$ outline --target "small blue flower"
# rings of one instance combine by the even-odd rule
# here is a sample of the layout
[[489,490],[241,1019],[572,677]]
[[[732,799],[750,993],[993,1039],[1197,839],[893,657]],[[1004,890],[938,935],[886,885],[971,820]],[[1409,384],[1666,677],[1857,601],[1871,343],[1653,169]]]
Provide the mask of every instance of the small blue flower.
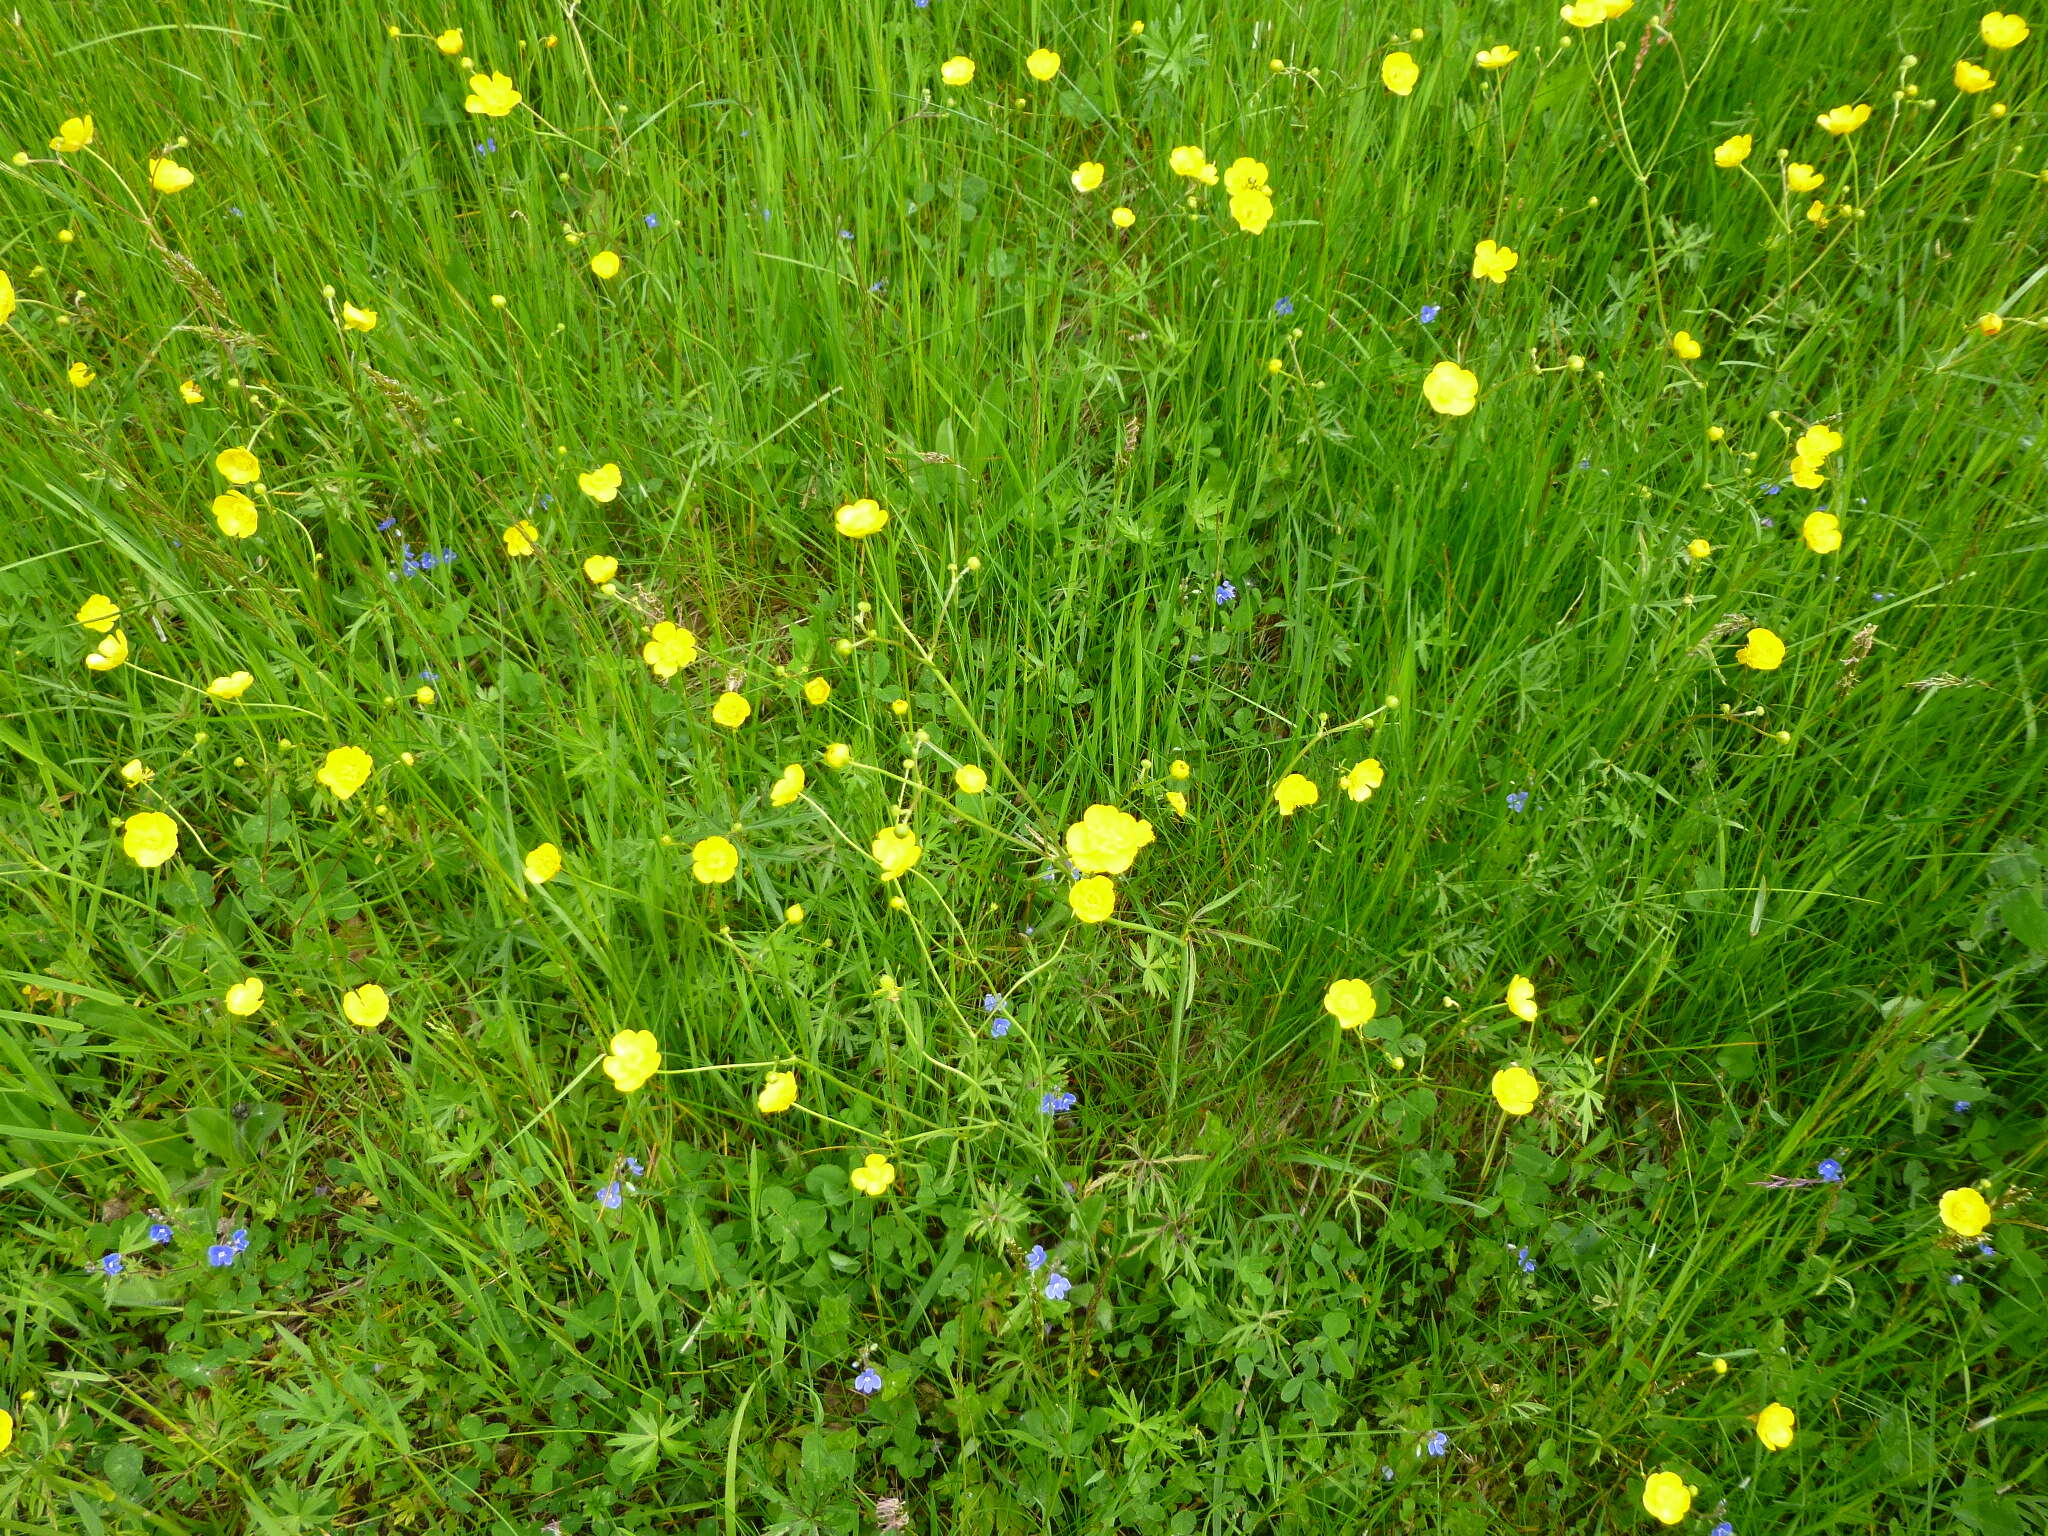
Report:
[[250,1242],[246,1228],[236,1228],[229,1238],[228,1243],[235,1253],[239,1254],[247,1250]]
[[223,1268],[231,1266],[236,1256],[236,1251],[230,1243],[219,1243],[208,1247],[206,1254],[207,1263],[212,1267]]
[[231,215],[239,219],[246,217],[243,210],[238,206],[230,205],[229,211]]
[[992,1038],[1001,1039],[1007,1036],[1013,1026],[1013,1022],[1010,1018],[1003,1016],[997,1016],[990,1024],[990,1034]]
[[124,1270],[124,1261],[122,1255],[118,1252],[110,1251],[103,1255],[99,1263],[99,1267],[106,1276],[119,1276]]
[[643,1177],[645,1173],[644,1165],[635,1157],[629,1155],[623,1158],[623,1165],[632,1176],[636,1178]]
[[989,993],[984,995],[981,1004],[982,1010],[993,1013],[1000,1011],[1004,1005],[1004,1000],[999,994]]
[[600,1188],[597,1192],[597,1200],[602,1207],[609,1210],[617,1210],[623,1205],[620,1181],[613,1180]]
[[883,1378],[870,1366],[863,1369],[855,1378],[852,1384],[854,1390],[866,1396],[872,1396],[881,1391],[883,1386]]
[[1382,1479],[1386,1481],[1392,1481],[1395,1476],[1395,1469],[1390,1465],[1383,1465],[1380,1471]]
[[435,682],[438,678],[438,673],[430,669],[424,669],[417,674],[421,680],[428,682]]
[[1964,1277],[1960,1274],[1952,1274],[1948,1279],[1948,1283],[1952,1286],[1961,1285],[1964,1281]]
[[376,525],[379,532],[389,531],[396,526],[397,518],[393,516],[382,520]]
[[1446,1433],[1441,1431],[1431,1432],[1426,1443],[1426,1450],[1431,1457],[1440,1458],[1446,1455],[1448,1450],[1448,1438]]
[[1966,1114],[1971,1108],[1971,1101],[1956,1101],[1953,1106],[1955,1114]]
[[1519,1268],[1526,1274],[1533,1274],[1537,1267],[1536,1262],[1531,1258],[1527,1246],[1522,1246],[1517,1249],[1516,1255]]
[[1735,1536],[1735,1529],[1731,1523],[1724,1520],[1715,1525],[1710,1532],[1708,1536]]
[[1034,1273],[1046,1264],[1048,1256],[1042,1245],[1034,1245],[1025,1256],[1025,1261],[1029,1272]]
[[1280,318],[1289,317],[1294,314],[1294,307],[1290,297],[1283,296],[1275,300],[1272,311],[1273,315]]
[[644,215],[643,224],[650,229],[658,228],[659,222],[658,216],[652,213]]
[[1071,1283],[1068,1278],[1055,1271],[1049,1274],[1044,1286],[1043,1293],[1046,1299],[1052,1301],[1065,1300],[1071,1289]]
[[1894,593],[1879,591],[1873,591],[1872,596],[1873,601],[1882,602],[1890,600],[1897,595]]
[[148,1235],[151,1241],[158,1244],[169,1244],[173,1239],[174,1233],[172,1227],[167,1223],[159,1221],[151,1224],[148,1229]]
[[1516,814],[1521,813],[1526,807],[1530,792],[1526,790],[1509,792],[1505,799],[1509,809]]
[[1071,1111],[1077,1103],[1077,1095],[1071,1092],[1047,1092],[1042,1095],[1039,1112],[1045,1115],[1055,1115]]
[[1225,579],[1218,584],[1214,591],[1214,602],[1219,606],[1226,605],[1237,598],[1237,590],[1229,580]]
[[1761,517],[1758,521],[1760,527],[1766,529],[1774,528],[1775,524],[1774,519],[1767,517]]
[[422,573],[435,569],[438,563],[436,556],[430,552],[423,552],[417,563],[417,567]]
[[843,241],[852,241],[855,237],[854,233],[851,229],[841,228],[838,232],[838,237]]
[[868,292],[872,295],[879,295],[883,293],[886,287],[887,279],[879,279],[868,287]]
[[1844,1177],[1842,1166],[1838,1161],[1831,1158],[1820,1162],[1816,1170],[1819,1178],[1824,1182],[1831,1183],[1842,1182]]
[[1439,306],[1431,304],[1421,306],[1418,317],[1421,324],[1432,324],[1437,318],[1440,312]]
[[1990,1241],[1980,1242],[1978,1252],[1985,1257],[1996,1257],[1996,1252]]
[[1764,494],[1772,496],[1776,496],[1781,494],[1783,489],[1782,484],[1776,483],[1767,483],[1763,488]]

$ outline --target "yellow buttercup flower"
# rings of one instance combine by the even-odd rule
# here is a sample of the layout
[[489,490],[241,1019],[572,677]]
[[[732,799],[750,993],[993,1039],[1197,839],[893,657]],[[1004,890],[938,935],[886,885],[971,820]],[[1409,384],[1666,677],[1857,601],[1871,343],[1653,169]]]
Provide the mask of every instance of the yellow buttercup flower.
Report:
[[131,652],[123,630],[114,629],[107,633],[94,649],[85,656],[85,664],[90,670],[98,672],[111,672],[127,662]]
[[1818,228],[1825,228],[1829,222],[1826,212],[1826,205],[1822,200],[1816,199],[1809,204],[1805,214],[1807,221]]
[[1090,805],[1081,819],[1068,827],[1063,841],[1070,861],[1083,875],[1122,875],[1130,869],[1138,853],[1153,842],[1156,835],[1150,823],[1114,807],[1099,803]]
[[897,880],[914,868],[921,858],[923,849],[914,831],[908,827],[890,826],[879,830],[871,840],[870,855],[880,867],[880,880],[885,883]]
[[1402,97],[1409,96],[1419,79],[1419,67],[1411,55],[1405,51],[1394,51],[1382,60],[1381,75],[1382,83],[1389,92]]
[[1816,119],[1818,126],[1830,134],[1839,137],[1855,131],[1866,123],[1871,116],[1872,108],[1867,104],[1860,103],[1853,105],[1844,105],[1831,108]]
[[1713,552],[1713,547],[1707,539],[1696,537],[1690,541],[1686,547],[1686,554],[1695,561],[1703,561],[1710,557]]
[[1789,1448],[1795,1439],[1796,1419],[1794,1411],[1786,1405],[1773,1401],[1755,1416],[1755,1426],[1758,1437],[1767,1449],[1774,1452]]
[[1475,57],[1479,67],[1490,70],[1498,70],[1504,68],[1519,57],[1519,51],[1505,44],[1501,44],[1488,48],[1477,53]]
[[1835,515],[1822,511],[1816,511],[1805,518],[1801,527],[1801,536],[1809,549],[1816,554],[1830,554],[1838,551],[1843,543],[1839,522]]
[[883,1195],[895,1181],[898,1172],[883,1154],[867,1154],[863,1164],[850,1170],[849,1179],[853,1188],[871,1198]]
[[1356,1029],[1371,1021],[1377,1014],[1377,999],[1370,985],[1362,979],[1346,978],[1330,982],[1323,997],[1323,1008],[1335,1018],[1344,1030]]
[[621,471],[616,464],[607,462],[593,471],[578,473],[578,486],[584,494],[597,503],[608,503],[615,499],[622,483]]
[[1608,12],[1602,0],[1574,0],[1561,8],[1560,17],[1574,27],[1585,29],[1602,24],[1608,19]]
[[1169,806],[1179,818],[1186,819],[1190,815],[1187,798],[1184,792],[1176,790],[1170,790],[1165,793],[1164,797]]
[[1511,979],[1506,992],[1505,1003],[1511,1013],[1526,1022],[1534,1022],[1539,1013],[1533,982],[1525,976],[1516,973]]
[[1106,920],[1114,910],[1116,899],[1115,886],[1107,876],[1094,875],[1073,883],[1068,890],[1068,902],[1073,915],[1083,923],[1095,924]]
[[[89,114],[65,119],[49,142],[50,149],[59,153],[75,153],[89,146],[95,138],[94,120]],[[2010,46],[1997,44],[1992,46]]]
[[622,260],[616,252],[609,250],[597,252],[590,260],[589,267],[592,273],[601,280],[609,280],[616,277],[622,268]]
[[1667,1471],[1658,1471],[1647,1478],[1642,1497],[1642,1503],[1647,1512],[1664,1524],[1675,1525],[1684,1519],[1691,1509],[1692,1496],[1698,1490],[1684,1482],[1680,1475]]
[[1971,1186],[1946,1191],[1940,1198],[1938,1207],[1941,1221],[1948,1230],[1962,1237],[1973,1238],[1980,1236],[1992,1221],[1992,1209],[1981,1193]]
[[96,371],[83,361],[73,361],[67,369],[67,378],[72,387],[82,390],[90,386],[97,377]]
[[1956,88],[1966,94],[1977,94],[1991,89],[1997,82],[1987,69],[1971,61],[1958,60],[1954,66],[1953,79]]
[[206,693],[215,700],[229,701],[240,699],[253,684],[253,674],[245,670],[238,670],[230,674],[214,678],[207,686]]
[[167,814],[156,811],[145,811],[129,816],[123,824],[122,847],[124,853],[142,868],[156,868],[176,856],[179,840],[179,825]]
[[14,1437],[14,1417],[9,1411],[0,1408],[0,1453],[4,1453],[11,1445]]
[[488,75],[479,73],[471,76],[469,81],[470,93],[465,99],[465,110],[472,114],[502,117],[509,115],[523,98],[510,79],[501,73],[494,72]]
[[969,763],[961,765],[953,774],[956,789],[962,794],[973,796],[983,794],[988,786],[988,778],[986,773],[979,765]]
[[1612,19],[1620,16],[1632,8],[1634,0],[1602,0],[1608,18]]
[[508,557],[519,558],[531,556],[537,548],[538,528],[531,520],[522,519],[502,530],[503,546]]
[[1995,312],[1985,312],[1979,316],[1975,323],[1975,328],[1987,338],[1996,336],[2001,333],[2004,327],[2003,317]]
[[211,512],[222,535],[237,539],[249,538],[258,530],[260,519],[258,507],[250,498],[238,491],[230,490],[214,498]]
[[804,683],[802,693],[807,703],[814,707],[822,706],[831,698],[832,687],[828,680],[820,676],[813,676]]
[[695,662],[698,654],[697,644],[693,632],[665,620],[654,625],[650,633],[651,637],[642,648],[642,659],[659,678],[666,681]]
[[735,876],[739,862],[737,849],[727,838],[714,834],[699,841],[692,846],[692,875],[700,884],[725,884]]
[[248,448],[232,447],[219,452],[214,462],[217,472],[232,485],[239,486],[255,483],[261,476],[260,462]]
[[783,916],[785,924],[793,927],[803,923],[807,915],[804,907],[800,904],[790,904],[785,908]]
[[764,1115],[783,1113],[793,1107],[798,1098],[798,1081],[794,1071],[769,1071],[757,1098],[757,1109]]
[[753,710],[750,702],[743,694],[728,690],[721,693],[711,709],[711,717],[715,724],[736,731],[750,716]]
[[1541,1085],[1532,1073],[1517,1064],[1492,1074],[1490,1090],[1497,1104],[1506,1114],[1517,1116],[1527,1115],[1532,1111],[1541,1093]]
[[1241,229],[1254,235],[1262,234],[1272,218],[1274,206],[1270,193],[1261,187],[1230,195],[1228,207],[1233,219]]
[[1786,647],[1781,638],[1768,628],[1752,628],[1746,635],[1746,644],[1735,652],[1735,659],[1744,666],[1757,670],[1776,670],[1781,666],[1786,654]]
[[1749,158],[1753,147],[1753,136],[1746,134],[1739,134],[1730,137],[1715,147],[1713,154],[1714,164],[1720,168],[1733,168],[1741,165]]
[[1134,226],[1136,219],[1134,211],[1127,207],[1120,206],[1112,210],[1110,217],[1112,225],[1121,230],[1127,230]]
[[1199,146],[1184,145],[1173,148],[1169,156],[1169,168],[1176,174],[1208,186],[1217,185],[1221,174]]
[[1792,192],[1804,194],[1816,190],[1825,183],[1826,177],[1809,164],[1791,161],[1785,168],[1786,185]]
[[139,787],[153,781],[156,775],[154,771],[138,759],[131,759],[118,770],[122,781],[131,787]]
[[1043,83],[1052,81],[1059,73],[1061,66],[1061,55],[1047,48],[1040,47],[1027,56],[1025,64],[1028,73],[1035,79]]
[[618,562],[616,558],[602,554],[595,554],[586,558],[581,568],[587,580],[594,586],[602,587],[613,581],[618,571]]
[[1701,344],[1687,331],[1681,330],[1674,333],[1670,340],[1670,347],[1673,353],[1682,360],[1690,361],[1699,359],[1702,354]]
[[776,807],[785,807],[795,802],[802,795],[807,783],[805,771],[801,765],[789,764],[783,768],[780,775],[771,787],[770,796],[771,804]]
[[1242,156],[1235,160],[1223,176],[1223,183],[1226,191],[1233,194],[1254,190],[1269,189],[1268,168],[1261,162],[1247,156]]
[[[1980,23],[1980,36],[1987,46],[2001,51],[2017,47],[2031,35],[2027,21],[2017,14],[1992,11],[1983,16]],[[89,141],[91,120],[87,118],[85,122]]]
[[522,863],[523,876],[530,884],[541,885],[555,878],[561,871],[563,862],[559,848],[551,842],[544,842],[525,854]]
[[0,325],[5,325],[10,319],[17,307],[16,291],[5,270],[0,270]]
[[460,28],[450,28],[435,38],[435,45],[442,54],[449,57],[455,57],[463,52],[465,44],[464,35]]
[[351,302],[344,301],[341,312],[344,328],[348,330],[366,333],[375,329],[380,318],[377,311],[360,307]]
[[1102,183],[1106,168],[1099,162],[1085,161],[1080,163],[1070,175],[1070,181],[1075,191],[1085,194],[1096,190]]
[[1476,374],[1447,359],[1437,363],[1425,378],[1422,387],[1425,398],[1433,410],[1440,414],[1452,416],[1467,416],[1475,408],[1479,384]]
[[260,979],[252,976],[227,987],[224,997],[224,1006],[230,1014],[240,1017],[252,1016],[262,1008],[265,994],[265,983]]
[[1168,773],[1170,777],[1176,780],[1185,780],[1190,778],[1192,774],[1192,766],[1183,759],[1175,759],[1169,764]]
[[203,392],[193,379],[186,379],[178,386],[181,399],[188,405],[195,405],[204,402],[205,396]]
[[1339,780],[1340,787],[1356,802],[1362,803],[1370,799],[1372,795],[1384,783],[1384,770],[1378,759],[1368,758],[1355,763]]
[[821,754],[821,759],[826,767],[836,771],[844,769],[852,762],[853,756],[850,746],[842,742],[834,742],[827,745]]
[[[1471,272],[1473,279],[1490,280],[1499,285],[1505,283],[1508,274],[1518,265],[1519,255],[1512,250],[1489,239],[1480,241],[1475,248]],[[1588,1],[1597,4],[1597,0]]]
[[328,789],[340,800],[347,800],[369,779],[374,767],[374,760],[368,752],[352,744],[329,750],[316,776],[317,781]]
[[612,1035],[607,1053],[602,1062],[602,1070],[620,1092],[629,1093],[638,1090],[660,1069],[662,1056],[657,1039],[650,1030],[626,1030]]
[[848,539],[863,539],[881,530],[890,521],[890,513],[871,498],[863,498],[840,506],[835,512],[834,522],[837,532]]
[[93,592],[81,605],[74,616],[77,622],[91,631],[103,634],[111,630],[120,617],[121,609],[112,600],[103,594]]
[[148,161],[148,172],[150,184],[154,190],[163,195],[174,195],[190,187],[195,179],[193,171],[166,157],[153,158]]
[[1795,451],[1798,455],[1820,461],[1837,452],[1844,446],[1845,440],[1840,433],[1823,423],[1817,423],[1807,428],[1795,442]]
[[365,983],[343,993],[341,997],[342,1012],[349,1023],[361,1029],[372,1029],[382,1024],[389,1016],[389,999],[385,989],[375,983]]
[[942,81],[946,86],[957,89],[967,86],[974,78],[976,66],[973,60],[963,55],[956,55],[943,63],[940,72]]

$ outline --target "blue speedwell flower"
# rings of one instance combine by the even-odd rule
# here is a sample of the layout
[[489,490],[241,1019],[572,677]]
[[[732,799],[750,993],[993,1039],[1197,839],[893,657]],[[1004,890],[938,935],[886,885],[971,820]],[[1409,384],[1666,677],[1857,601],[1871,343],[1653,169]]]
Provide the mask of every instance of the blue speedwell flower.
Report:
[[207,1263],[212,1267],[219,1268],[229,1267],[233,1264],[237,1251],[230,1243],[224,1242],[209,1246],[206,1252]]
[[1446,1433],[1441,1431],[1431,1432],[1426,1442],[1426,1450],[1431,1457],[1440,1458],[1446,1455],[1448,1450],[1448,1438]]
[[1275,317],[1280,318],[1291,317],[1294,313],[1294,307],[1290,297],[1283,296],[1275,300],[1272,312]]
[[98,1266],[106,1276],[119,1276],[124,1270],[124,1260],[120,1253],[110,1251],[102,1256]]
[[866,1396],[871,1396],[880,1392],[884,1382],[878,1373],[870,1366],[863,1369],[855,1378],[852,1384],[854,1390]]
[[1421,306],[1418,317],[1422,324],[1431,324],[1436,320],[1440,312],[1440,306],[1429,304]]
[[1843,1182],[1844,1174],[1842,1166],[1837,1160],[1830,1158],[1820,1162],[1817,1167],[1817,1175],[1825,1183]]
[[1040,1245],[1034,1245],[1027,1253],[1025,1259],[1028,1271],[1034,1273],[1046,1264],[1048,1257],[1046,1250]]
[[1009,1032],[1015,1022],[1006,1016],[998,1016],[991,1021],[990,1031],[991,1037],[998,1039],[1004,1038]]
[[1526,808],[1530,792],[1526,790],[1521,790],[1508,793],[1506,797],[1506,802],[1510,811],[1519,814]]
[[1235,600],[1237,596],[1237,590],[1229,580],[1225,579],[1218,584],[1213,594],[1216,605],[1223,606]]
[[159,1221],[151,1224],[148,1229],[148,1235],[151,1241],[158,1244],[166,1244],[172,1241],[174,1233],[172,1227],[167,1223]]
[[1736,1536],[1735,1530],[1732,1523],[1724,1520],[1715,1525],[1710,1532],[1708,1536]]
[[1064,1300],[1071,1290],[1071,1283],[1068,1278],[1055,1271],[1049,1274],[1044,1286],[1043,1294],[1047,1300],[1055,1301]]
[[1046,1092],[1042,1096],[1039,1108],[1041,1114],[1054,1115],[1071,1111],[1077,1105],[1077,1095],[1072,1092]]
[[597,1200],[602,1207],[609,1210],[617,1210],[623,1205],[620,1181],[613,1180],[600,1188],[597,1192]]

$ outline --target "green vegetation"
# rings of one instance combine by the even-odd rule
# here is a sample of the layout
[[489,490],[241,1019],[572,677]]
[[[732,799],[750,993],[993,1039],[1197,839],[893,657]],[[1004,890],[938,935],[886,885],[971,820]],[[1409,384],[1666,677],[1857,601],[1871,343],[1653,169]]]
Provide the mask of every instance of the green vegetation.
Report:
[[[1577,31],[1546,5],[1307,1],[1259,18],[1229,8],[513,0],[431,14],[334,4],[24,0],[0,47],[0,343],[0,974],[0,1530],[43,1532],[1029,1533],[1640,1532],[1675,1485],[1685,1533],[2019,1536],[2048,1526],[2043,1215],[2048,839],[2042,828],[2048,228],[2043,36],[1989,47],[1974,7],[1672,0]],[[1150,823],[1100,859],[1067,830],[1100,803]],[[1519,1065],[1539,1086],[1532,1113],[1505,1113],[1494,1075]],[[870,842],[902,825],[921,856],[892,880]],[[1979,1237],[1943,1223],[1944,1191],[1990,1202]],[[1790,1447],[1767,1450],[1755,1417],[1776,1402],[1797,1416]],[[891,518],[843,538],[834,511],[869,497]],[[1499,283],[1470,275],[1481,240],[1517,253]],[[1284,815],[1275,788],[1298,772],[1319,796]],[[1863,101],[1869,121],[1833,136],[1816,117]]]

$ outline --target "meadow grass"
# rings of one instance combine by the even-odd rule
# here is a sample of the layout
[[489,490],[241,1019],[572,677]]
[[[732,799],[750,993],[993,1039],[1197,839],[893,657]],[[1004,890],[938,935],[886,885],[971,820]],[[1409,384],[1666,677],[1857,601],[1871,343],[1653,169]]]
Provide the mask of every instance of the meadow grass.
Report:
[[[1136,7],[595,0],[579,7],[25,0],[1,42],[0,261],[19,303],[0,331],[0,646],[0,1319],[0,1529],[43,1532],[1505,1532],[1650,1530],[1653,1473],[1691,1489],[1685,1531],[2019,1534],[2048,1527],[2041,1219],[2048,938],[2042,844],[2048,138],[2040,127],[2043,38],[1989,48],[1975,6],[1670,0],[1577,32],[1544,3]],[[1079,920],[1065,830],[1100,803],[1150,822],[1105,922]],[[1168,169],[1176,146],[1269,168],[1272,222],[1248,234],[1215,188]],[[222,531],[219,453],[258,456],[254,534]],[[650,1031],[666,1071],[625,1092],[599,1066],[616,1034]],[[126,662],[95,672],[77,609],[95,592],[118,608]],[[657,622],[687,626],[699,655],[665,680],[641,659]],[[1440,415],[1421,385],[1447,359],[1477,376],[1476,407]],[[140,868],[123,826],[150,811],[176,825],[175,856]],[[503,117],[465,112],[470,75],[501,70],[525,99]],[[1936,1214],[1942,1192],[1979,1188],[1994,1221],[1967,1239]],[[1333,980],[1368,982],[1377,1013],[1351,1029],[1323,1009]],[[1791,483],[1795,439],[1839,432],[1818,490]],[[1514,1064],[1542,1085],[1533,1114],[1507,1115],[1490,1088]],[[901,823],[923,857],[889,881],[869,840]],[[865,496],[892,513],[871,537],[839,537],[834,510]],[[1470,275],[1481,239],[1520,254],[1503,284]],[[352,746],[374,766],[345,797],[322,768]],[[730,881],[692,877],[708,837],[738,850]],[[358,1028],[342,995],[383,987],[389,1018]],[[1783,637],[1779,668],[1736,659],[1755,628]],[[1755,1416],[1792,1408],[1793,1444],[1767,1450]],[[769,1072],[795,1071],[794,1108],[756,1106]],[[848,1177],[872,1153],[897,1173],[874,1197]],[[1385,777],[1362,803],[1338,779],[1368,757]],[[1320,799],[1283,815],[1274,789],[1298,772]],[[1832,137],[1816,116],[1861,101],[1869,122]],[[1381,81],[1396,48],[1419,68],[1408,96]],[[1839,550],[1802,537],[1818,508],[1840,519]],[[753,706],[736,730],[710,713],[728,687]],[[1791,194],[1780,155],[1828,178]],[[91,145],[44,147],[85,112]],[[155,156],[194,180],[151,191]]]

